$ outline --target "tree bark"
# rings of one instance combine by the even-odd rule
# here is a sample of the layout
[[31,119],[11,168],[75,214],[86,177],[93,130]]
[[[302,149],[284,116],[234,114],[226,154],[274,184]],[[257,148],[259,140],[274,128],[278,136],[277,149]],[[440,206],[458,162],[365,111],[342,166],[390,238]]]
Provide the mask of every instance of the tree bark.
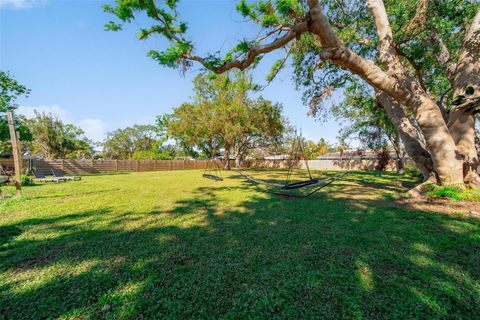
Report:
[[227,146],[225,146],[224,153],[224,162],[225,160],[224,168],[225,170],[229,170],[231,169],[230,164],[230,148]]
[[405,164],[404,159],[405,151],[403,147],[399,137],[396,137],[393,142],[393,144],[396,156],[396,172],[399,174],[403,174],[405,171]]
[[386,112],[388,117],[395,127],[400,138],[404,144],[405,150],[422,174],[425,180],[429,179],[432,175],[434,171],[433,163],[431,157],[424,144],[415,127],[409,118],[406,110],[403,106],[383,92],[378,92],[376,96],[377,101],[380,103]]
[[[453,83],[454,95],[454,100],[463,100],[463,103],[452,108],[449,114],[448,126],[452,136],[456,144],[459,155],[464,158],[464,179],[466,184],[475,189],[480,189],[480,178],[477,171],[479,166],[479,159],[475,141],[476,137],[475,118],[475,111],[478,106],[478,99],[480,99],[480,8],[466,34],[462,48]],[[470,89],[472,94],[467,94]],[[464,99],[460,98],[464,95]]]
[[240,166],[241,168],[241,161],[239,157],[240,156],[236,156],[235,161],[235,167],[239,168]]

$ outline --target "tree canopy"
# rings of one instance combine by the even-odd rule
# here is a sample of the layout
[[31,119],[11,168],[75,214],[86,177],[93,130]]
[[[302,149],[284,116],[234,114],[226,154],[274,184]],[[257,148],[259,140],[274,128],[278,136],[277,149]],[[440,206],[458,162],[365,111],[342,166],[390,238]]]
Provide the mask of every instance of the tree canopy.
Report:
[[[20,83],[12,76],[7,72],[0,70],[0,149],[4,152],[10,152],[11,148],[8,142],[10,137],[7,120],[5,116],[6,112],[12,112],[17,109],[18,106],[15,101],[18,98],[22,96],[29,96],[30,90]],[[19,118],[14,114],[15,131],[20,132],[20,139],[24,141],[30,141],[32,137],[30,131],[23,118]]]
[[181,145],[194,146],[201,151],[208,157],[213,157],[222,149],[226,160],[233,156],[239,161],[245,157],[249,150],[278,142],[284,132],[285,124],[281,113],[283,108],[279,105],[261,97],[255,99],[249,98],[248,94],[254,87],[250,78],[242,73],[221,75],[198,75],[194,81],[194,95],[192,101],[175,108],[173,113],[167,117],[166,127],[169,136],[179,141]]
[[174,155],[173,155],[172,151],[162,145],[166,140],[163,134],[156,125],[134,125],[134,126],[118,129],[107,134],[107,137],[103,144],[103,156],[112,159],[119,159],[123,160],[127,159],[146,160],[151,160],[172,159]]
[[35,117],[27,121],[32,132],[33,140],[28,144],[29,148],[29,152],[33,155],[42,157],[46,159],[61,159],[65,158],[70,159],[91,158],[95,155],[93,142],[85,137],[83,130],[71,124],[66,124],[52,114],[42,113],[35,111]]

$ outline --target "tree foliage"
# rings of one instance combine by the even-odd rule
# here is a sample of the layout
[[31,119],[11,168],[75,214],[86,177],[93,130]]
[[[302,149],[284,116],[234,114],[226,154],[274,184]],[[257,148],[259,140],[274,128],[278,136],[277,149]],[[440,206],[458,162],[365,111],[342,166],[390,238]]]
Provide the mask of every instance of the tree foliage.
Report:
[[395,128],[389,119],[384,109],[376,101],[371,89],[363,85],[357,79],[353,79],[344,90],[344,100],[332,106],[331,111],[335,118],[347,124],[343,126],[340,132],[343,139],[356,138],[362,143],[364,147],[377,151],[382,151],[388,149],[389,145],[399,147],[399,138]]
[[52,114],[42,113],[35,111],[35,117],[27,121],[32,132],[33,140],[28,144],[29,148],[29,152],[33,155],[42,157],[46,159],[69,159],[92,158],[94,155],[94,143],[85,137],[83,130],[71,124],[66,124]]
[[232,156],[238,159],[244,158],[249,150],[274,143],[281,137],[285,126],[281,113],[282,109],[280,105],[260,97],[256,99],[249,98],[248,94],[254,87],[250,78],[242,73],[222,75],[198,75],[194,81],[194,96],[192,102],[183,104],[175,109],[171,115],[162,119],[168,119],[166,124],[168,135],[178,141],[182,146],[194,146],[208,157],[214,157],[222,148],[225,158]]
[[[11,146],[9,145],[10,137],[6,116],[6,112],[12,112],[17,109],[18,106],[15,101],[18,98],[22,96],[29,96],[30,90],[20,83],[12,76],[8,72],[0,71],[0,151],[9,153],[11,150]],[[25,122],[24,118],[19,117],[14,114],[15,131],[20,133],[20,140],[25,141],[30,141],[32,137],[29,129]]]
[[115,130],[115,131],[107,133],[107,137],[103,145],[103,153],[104,157],[112,159],[123,159],[150,160],[170,159],[174,156],[162,147],[165,140],[163,133],[159,131],[157,125],[135,125],[133,126]]
[[334,149],[324,138],[320,138],[318,142],[316,144],[313,140],[308,140],[304,141],[304,146],[303,144],[306,159],[313,160],[317,159],[320,156],[325,155],[331,151],[335,150]]

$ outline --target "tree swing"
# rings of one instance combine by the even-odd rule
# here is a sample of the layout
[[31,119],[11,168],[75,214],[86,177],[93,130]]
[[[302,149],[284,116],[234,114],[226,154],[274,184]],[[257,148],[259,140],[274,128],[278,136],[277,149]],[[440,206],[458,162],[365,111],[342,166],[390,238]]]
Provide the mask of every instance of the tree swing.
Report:
[[[224,180],[221,174],[222,169],[219,166],[217,162],[214,158],[210,158],[212,159],[207,160],[205,169],[203,174],[202,175],[203,178],[209,179],[215,181],[222,181]],[[208,164],[212,163],[213,161],[213,168]]]
[[[274,188],[274,191],[266,191],[270,193],[291,197],[298,197],[303,198],[308,197],[342,177],[346,174],[346,172],[331,178],[325,180],[313,178],[305,154],[302,134],[296,135],[292,143],[292,149],[289,158],[287,175],[284,183],[278,183],[257,179],[239,170],[234,170],[249,181],[258,185],[266,185]],[[292,174],[298,164],[303,159],[308,175],[308,179],[299,181],[292,182]],[[317,187],[306,194],[301,195],[288,193],[286,191],[303,188],[315,185]]]

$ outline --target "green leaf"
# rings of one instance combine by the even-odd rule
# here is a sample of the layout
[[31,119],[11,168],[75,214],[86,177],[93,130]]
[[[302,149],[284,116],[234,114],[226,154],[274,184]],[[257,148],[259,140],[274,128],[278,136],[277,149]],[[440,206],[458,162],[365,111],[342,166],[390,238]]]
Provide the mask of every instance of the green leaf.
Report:
[[109,21],[106,25],[105,23],[105,31],[117,31],[122,30],[122,25],[114,22],[113,21]]

